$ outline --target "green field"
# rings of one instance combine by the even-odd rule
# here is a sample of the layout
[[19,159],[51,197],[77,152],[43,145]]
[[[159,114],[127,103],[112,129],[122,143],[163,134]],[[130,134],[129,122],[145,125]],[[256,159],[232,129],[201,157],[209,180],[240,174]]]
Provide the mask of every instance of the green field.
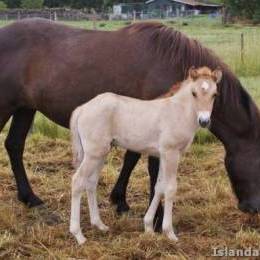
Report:
[[[190,150],[182,159],[179,167],[178,190],[177,198],[174,208],[174,217],[173,222],[179,238],[179,243],[169,242],[163,235],[152,236],[143,233],[142,217],[147,207],[149,188],[149,182],[146,159],[141,160],[132,176],[128,190],[128,201],[131,207],[129,213],[121,217],[117,216],[108,199],[109,194],[115,182],[121,167],[123,151],[116,149],[109,155],[101,178],[98,191],[102,217],[105,223],[111,227],[110,231],[105,234],[90,227],[86,198],[83,199],[82,222],[83,231],[87,238],[87,243],[83,246],[78,247],[68,230],[70,210],[70,183],[73,170],[71,163],[71,154],[68,131],[50,122],[41,115],[37,114],[33,131],[28,139],[24,159],[30,180],[35,191],[46,203],[50,209],[60,216],[62,223],[52,226],[48,225],[48,218],[46,214],[42,215],[37,209],[29,210],[17,201],[15,184],[5,150],[1,147],[0,156],[0,259],[185,259],[204,259],[212,255],[214,247],[237,249],[248,248],[259,248],[260,234],[260,220],[259,216],[252,217],[242,213],[237,209],[236,200],[232,192],[224,167],[224,150],[221,144],[206,131],[200,132]],[[220,20],[206,17],[198,17],[189,19],[169,20],[163,22],[199,40],[206,46],[214,50],[235,72],[259,106],[260,104],[260,27],[236,25],[223,26]],[[114,30],[122,27],[130,23],[125,21],[101,21],[96,24],[98,30]],[[93,27],[93,22],[65,22],[73,26],[89,29]],[[244,52],[244,62],[241,61],[240,40],[243,32],[245,41]],[[8,126],[0,136],[0,142],[2,146]],[[1,21],[0,25],[6,25],[7,21]]]

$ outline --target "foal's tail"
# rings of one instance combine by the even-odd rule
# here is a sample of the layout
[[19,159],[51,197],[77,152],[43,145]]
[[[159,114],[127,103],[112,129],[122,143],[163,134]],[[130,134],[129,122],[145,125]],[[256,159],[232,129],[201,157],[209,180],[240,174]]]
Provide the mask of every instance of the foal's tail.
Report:
[[78,129],[78,119],[80,112],[80,108],[77,108],[77,109],[73,111],[70,121],[71,138],[73,157],[73,164],[76,169],[78,168],[81,163],[83,159],[84,153],[82,144]]

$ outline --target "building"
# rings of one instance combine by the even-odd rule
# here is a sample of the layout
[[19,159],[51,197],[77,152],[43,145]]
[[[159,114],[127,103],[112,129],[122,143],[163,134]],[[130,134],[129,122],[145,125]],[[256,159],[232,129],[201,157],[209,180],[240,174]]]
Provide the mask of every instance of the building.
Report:
[[216,4],[211,4],[197,0],[148,0],[142,4],[142,2],[138,3],[132,3],[124,4],[126,3],[117,4],[113,6],[113,15],[124,18],[132,18],[128,16],[133,16],[133,14],[138,18],[147,18],[158,17],[162,18],[169,17],[190,15],[207,14],[214,14],[218,13],[222,9],[222,5]]
[[113,5],[113,16],[116,17],[126,19],[133,18],[134,15],[138,16],[136,17],[138,18],[142,18],[142,14],[146,12],[147,8],[145,3],[121,3]]
[[200,1],[194,0],[149,0],[144,3],[148,6],[147,11],[150,12],[158,12],[162,14],[161,16],[178,16],[188,14],[194,14],[194,15],[202,13],[216,13],[220,11],[222,7],[222,5],[216,4],[211,4]]

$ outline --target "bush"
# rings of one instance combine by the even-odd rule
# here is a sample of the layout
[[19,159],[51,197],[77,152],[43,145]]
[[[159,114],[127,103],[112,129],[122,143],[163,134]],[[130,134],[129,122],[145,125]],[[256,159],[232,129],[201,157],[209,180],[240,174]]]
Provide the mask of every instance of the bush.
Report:
[[4,10],[7,9],[7,5],[2,1],[0,1],[0,10]]
[[260,22],[260,3],[259,6],[255,11],[254,15],[253,16],[253,22],[257,24],[259,24]]
[[22,0],[21,5],[22,8],[27,9],[41,9],[43,6],[44,0]]

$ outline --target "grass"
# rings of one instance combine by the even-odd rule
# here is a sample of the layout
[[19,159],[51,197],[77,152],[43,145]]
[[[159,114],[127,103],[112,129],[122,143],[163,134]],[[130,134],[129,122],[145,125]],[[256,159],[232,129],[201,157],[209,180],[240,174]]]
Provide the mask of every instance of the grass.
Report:
[[[83,199],[82,222],[83,231],[87,238],[87,243],[83,246],[77,246],[74,240],[68,231],[68,224],[70,212],[70,183],[73,170],[71,163],[71,154],[68,131],[56,125],[44,118],[41,114],[37,114],[32,132],[28,138],[24,156],[25,165],[34,190],[46,203],[49,209],[60,216],[62,223],[53,226],[49,224],[48,215],[38,210],[30,210],[17,201],[15,182],[11,172],[8,158],[4,149],[0,149],[0,259],[204,259],[211,256],[215,247],[223,248],[227,246],[232,249],[250,248],[259,248],[259,216],[251,217],[238,211],[224,167],[224,150],[220,143],[206,131],[199,132],[194,143],[188,153],[182,158],[179,169],[178,186],[178,194],[174,209],[174,226],[179,237],[179,243],[173,243],[169,241],[162,235],[153,236],[144,234],[142,219],[148,204],[149,182],[146,158],[143,158],[136,168],[128,188],[128,201],[131,206],[129,213],[121,217],[117,216],[109,201],[109,194],[116,180],[121,166],[123,152],[115,148],[110,154],[103,169],[98,191],[101,215],[105,223],[110,226],[110,231],[105,234],[90,227],[86,198]],[[260,93],[259,89],[260,77],[260,49],[258,43],[260,39],[260,28],[236,25],[223,27],[218,19],[210,19],[206,17],[164,21],[167,25],[172,26],[198,39],[205,45],[212,49],[231,66],[240,78],[243,84],[259,105],[260,103]],[[102,21],[97,23],[97,29],[112,30],[125,26],[126,22],[118,21],[112,22]],[[240,58],[240,36],[243,31],[245,38],[245,60],[243,65]],[[92,22],[69,22],[70,25],[89,29],[93,26]],[[0,143],[3,144],[6,132],[0,133]],[[5,25],[7,21],[0,21],[0,26]]]
[[55,140],[45,137],[39,138],[33,134],[28,141],[25,156],[26,166],[34,189],[44,200],[50,209],[60,215],[63,223],[53,226],[46,225],[46,216],[42,216],[37,210],[29,210],[17,201],[15,194],[15,186],[10,174],[10,170],[5,152],[1,150],[0,159],[1,168],[0,177],[1,188],[0,197],[0,257],[12,259],[16,258],[49,259],[157,259],[161,258],[178,259],[197,258],[211,255],[214,247],[246,248],[250,246],[258,248],[259,238],[259,217],[251,218],[239,212],[236,207],[236,201],[232,193],[223,164],[223,148],[218,144],[200,145],[196,143],[181,161],[179,172],[179,183],[177,200],[174,209],[174,226],[180,239],[178,243],[169,242],[163,235],[152,236],[143,233],[142,217],[147,206],[149,180],[146,171],[147,164],[145,158],[141,161],[135,171],[128,190],[128,201],[131,206],[131,211],[123,217],[118,217],[110,203],[108,197],[117,177],[117,173],[121,166],[122,150],[115,150],[111,153],[103,170],[98,190],[101,213],[104,222],[110,226],[110,231],[105,234],[90,227],[86,198],[83,199],[82,226],[87,239],[86,245],[78,247],[68,231],[68,223],[70,212],[70,182],[73,171],[71,164],[71,154],[69,142],[62,140]]
[[134,173],[128,188],[128,201],[131,206],[129,213],[121,217],[117,216],[108,198],[121,166],[122,151],[117,149],[110,153],[102,173],[98,190],[98,198],[103,221],[111,227],[109,233],[103,233],[90,227],[86,198],[84,196],[81,223],[88,242],[83,246],[78,246],[68,231],[68,227],[70,212],[70,183],[73,170],[71,166],[71,154],[69,141],[59,140],[31,135],[28,141],[24,157],[30,180],[35,191],[45,201],[49,208],[61,217],[63,223],[53,226],[46,224],[47,219],[36,210],[31,210],[18,203],[15,194],[15,185],[12,178],[6,153],[1,149],[0,154],[0,179],[1,183],[0,202],[0,257],[7,259],[21,258],[25,259],[187,259],[197,259],[212,255],[214,247],[244,248],[251,247],[258,248],[260,236],[259,232],[259,217],[252,218],[238,211],[225,171],[223,163],[223,149],[219,144],[193,145],[189,152],[182,158],[179,170],[179,183],[177,200],[174,207],[174,226],[180,239],[178,243],[169,242],[163,235],[152,236],[144,234],[142,220],[148,203],[149,179],[146,172],[147,162],[145,158],[139,163]]

